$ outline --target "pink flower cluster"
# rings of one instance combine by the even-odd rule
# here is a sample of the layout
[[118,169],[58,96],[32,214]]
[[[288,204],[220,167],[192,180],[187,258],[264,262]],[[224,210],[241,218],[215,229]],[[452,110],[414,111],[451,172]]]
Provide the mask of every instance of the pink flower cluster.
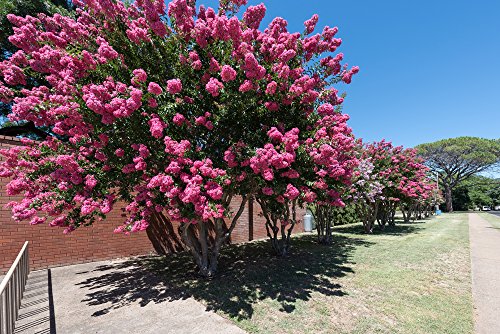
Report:
[[[347,183],[357,162],[353,155],[353,138],[346,124],[348,116],[335,112],[335,107],[343,102],[332,85],[343,79],[348,84],[358,69],[342,67],[343,54],[321,57],[322,52],[334,52],[342,40],[335,38],[338,29],[326,27],[321,33],[311,36],[318,21],[317,14],[305,22],[306,34],[288,31],[286,19],[275,18],[262,32],[259,28],[266,12],[265,5],[249,6],[240,21],[236,15],[239,7],[247,4],[246,0],[221,0],[218,11],[200,6],[198,12],[192,0],[173,0],[166,6],[163,0],[138,0],[129,6],[117,0],[74,1],[77,7],[72,17],[42,15],[24,18],[7,16],[14,26],[14,35],[8,39],[21,50],[0,64],[0,102],[13,103],[11,121],[33,121],[36,126],[50,127],[55,134],[69,138],[66,143],[51,137],[40,143],[26,142],[26,148],[14,148],[2,154],[7,158],[0,168],[0,176],[13,178],[7,189],[10,194],[22,194],[24,199],[11,205],[16,219],[28,219],[33,224],[43,223],[47,213],[51,226],[65,226],[67,233],[80,226],[97,221],[111,211],[116,201],[126,201],[126,221],[116,231],[126,233],[144,230],[152,213],[166,211],[168,218],[185,223],[194,223],[233,216],[226,199],[236,194],[254,192],[282,212],[281,223],[290,225],[290,217],[285,214],[290,203],[320,201],[340,204],[340,189]],[[30,89],[16,89],[27,82],[25,72],[41,75],[44,84]],[[407,176],[403,183],[396,183],[401,189],[414,188],[415,178]],[[154,50],[157,63],[144,56],[144,50]],[[309,61],[314,58],[319,60],[319,67]]]
[[266,7],[262,4],[260,4],[256,6],[250,6],[246,11],[243,16],[243,20],[246,25],[251,29],[258,29],[263,18],[264,18],[266,11]]
[[222,81],[227,82],[232,81],[236,79],[237,73],[232,67],[228,65],[225,65],[222,67],[221,74]]
[[206,90],[214,97],[215,97],[219,96],[220,92],[224,87],[223,83],[222,83],[215,78],[210,78],[209,82],[206,85]]
[[182,83],[180,79],[172,79],[167,81],[167,91],[171,94],[176,94],[181,92],[182,88]]

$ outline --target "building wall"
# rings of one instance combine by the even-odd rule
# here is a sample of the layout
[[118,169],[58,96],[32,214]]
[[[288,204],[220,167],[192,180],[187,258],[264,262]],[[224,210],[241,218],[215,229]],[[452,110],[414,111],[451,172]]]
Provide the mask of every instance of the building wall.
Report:
[[[61,228],[54,228],[44,224],[31,226],[26,222],[18,223],[12,220],[10,209],[5,207],[8,202],[21,199],[19,196],[13,197],[6,194],[7,179],[0,179],[0,274],[6,272],[14,260],[25,241],[30,241],[30,261],[33,269],[133,256],[160,253],[170,253],[182,250],[182,244],[177,233],[178,225],[170,222],[155,222],[150,225],[146,232],[134,233],[130,235],[113,234],[114,228],[120,225],[123,220],[119,205],[107,218],[93,226],[80,228],[68,235],[64,235]],[[238,243],[254,239],[261,239],[267,237],[263,218],[261,217],[258,203],[253,203],[253,233],[250,233],[249,222],[249,211],[247,205],[232,234],[231,242]],[[12,137],[0,136],[0,148],[4,149],[21,144],[19,140]],[[302,222],[295,228],[295,232],[303,231]],[[233,211],[237,211],[239,203],[235,200]],[[297,217],[301,219],[304,212],[299,209]]]

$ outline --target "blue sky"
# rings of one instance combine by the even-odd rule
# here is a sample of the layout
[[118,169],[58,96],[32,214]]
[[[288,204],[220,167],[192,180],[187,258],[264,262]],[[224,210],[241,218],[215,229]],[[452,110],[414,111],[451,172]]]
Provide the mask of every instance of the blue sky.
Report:
[[[256,1],[250,0],[249,4],[253,5],[264,2],[268,10],[263,24],[267,25],[276,15],[288,19],[290,31],[303,31],[303,22],[316,12],[320,15],[317,31],[326,25],[339,27],[338,37],[343,38],[343,44],[339,50],[350,65],[358,65],[361,69],[351,85],[340,85],[340,91],[346,91],[348,95],[344,105],[344,112],[351,115],[350,124],[357,136],[369,141],[386,139],[407,147],[444,138],[463,136],[478,136],[488,138],[500,138],[500,1],[428,0],[411,1],[391,0],[344,0],[288,1],[278,0]],[[198,4],[214,5],[215,1],[198,0]]]

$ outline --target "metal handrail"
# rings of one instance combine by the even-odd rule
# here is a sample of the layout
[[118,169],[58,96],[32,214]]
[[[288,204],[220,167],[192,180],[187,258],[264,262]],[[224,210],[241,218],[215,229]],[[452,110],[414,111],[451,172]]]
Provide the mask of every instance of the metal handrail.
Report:
[[13,334],[15,324],[21,304],[22,297],[24,292],[30,269],[29,266],[29,262],[28,241],[26,241],[14,262],[0,284],[0,334]]

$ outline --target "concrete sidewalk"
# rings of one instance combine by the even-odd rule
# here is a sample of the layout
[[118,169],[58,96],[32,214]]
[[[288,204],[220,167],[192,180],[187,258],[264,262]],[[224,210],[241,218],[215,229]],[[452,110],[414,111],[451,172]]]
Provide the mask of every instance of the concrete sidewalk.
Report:
[[494,228],[485,220],[475,213],[469,213],[469,226],[472,268],[472,288],[475,311],[475,328],[477,334],[496,334],[500,333],[500,231]]
[[152,333],[179,334],[202,333],[245,334],[243,330],[213,312],[206,311],[206,307],[188,296],[184,296],[179,291],[179,297],[171,298],[166,285],[161,279],[136,267],[133,261],[105,261],[69,266],[34,272],[30,275],[25,296],[21,307],[20,318],[16,325],[16,333],[70,334],[89,333],[118,333],[122,334],[135,333],[147,334]]

